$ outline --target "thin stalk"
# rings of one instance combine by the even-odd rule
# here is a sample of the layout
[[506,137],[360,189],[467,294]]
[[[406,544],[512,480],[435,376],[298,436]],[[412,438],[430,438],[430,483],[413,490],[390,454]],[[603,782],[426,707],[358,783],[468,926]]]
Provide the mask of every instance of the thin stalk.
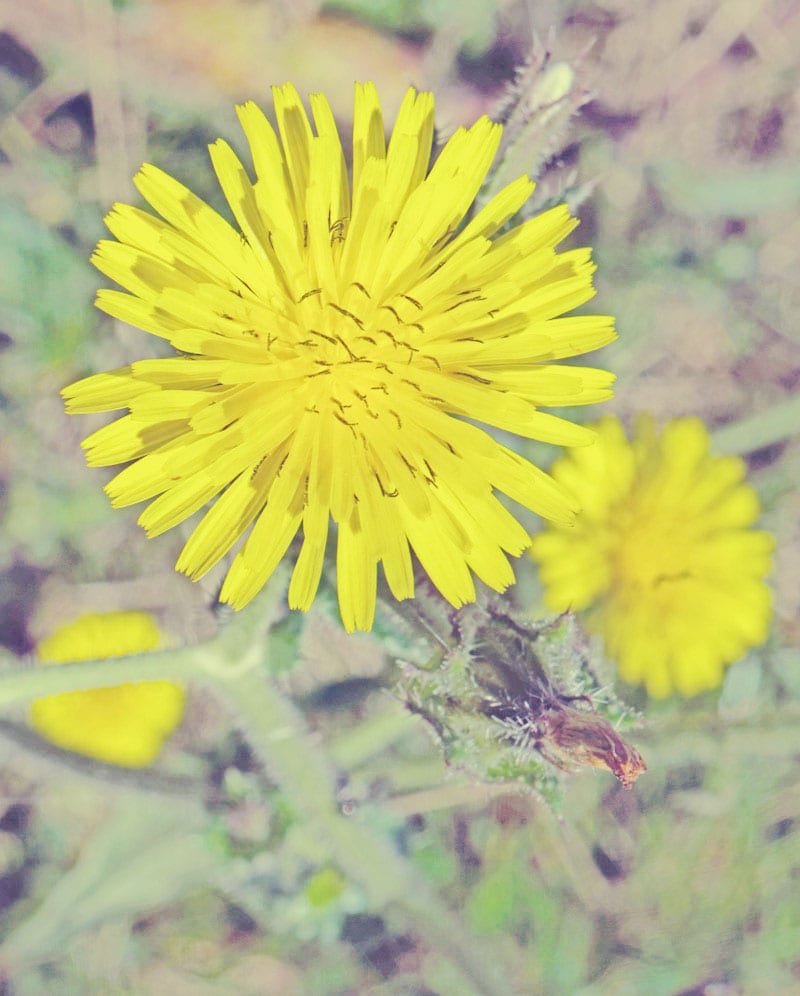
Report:
[[344,769],[350,770],[359,767],[372,758],[382,753],[404,737],[419,730],[422,723],[421,719],[403,708],[400,703],[391,700],[387,708],[378,713],[363,720],[356,726],[336,738],[330,746],[330,753],[337,764]]
[[205,781],[198,775],[189,775],[161,770],[157,768],[127,768],[93,759],[53,745],[21,723],[15,723],[0,717],[0,738],[9,742],[15,751],[25,751],[42,765],[46,765],[63,777],[65,768],[78,778],[103,781],[115,792],[153,793],[174,799],[179,796],[191,799],[202,799],[206,789]]
[[800,423],[800,395],[767,409],[716,429],[711,435],[713,452],[725,455],[743,455],[781,441],[797,434]]
[[209,656],[207,647],[191,647],[151,652],[119,658],[105,659],[45,666],[41,664],[20,668],[12,658],[2,658],[2,665],[7,668],[0,672],[0,710],[38,698],[67,692],[114,686],[129,682],[168,680],[179,682],[204,677],[202,661]]

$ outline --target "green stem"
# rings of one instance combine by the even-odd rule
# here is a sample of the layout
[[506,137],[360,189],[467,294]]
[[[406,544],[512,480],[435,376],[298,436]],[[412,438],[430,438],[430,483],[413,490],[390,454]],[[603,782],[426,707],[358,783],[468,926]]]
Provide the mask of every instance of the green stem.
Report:
[[105,659],[45,666],[41,665],[19,668],[11,658],[2,658],[0,663],[7,666],[0,673],[0,709],[54,694],[118,685],[123,683],[162,680],[185,681],[203,676],[203,661],[208,659],[209,653],[207,647],[185,648],[151,652],[122,658]]
[[370,759],[380,754],[412,731],[418,731],[422,721],[408,711],[398,702],[392,701],[388,707],[374,716],[369,717],[338,737],[330,746],[330,753],[337,764],[344,769],[351,770],[360,766]]
[[800,425],[800,395],[765,410],[719,428],[711,434],[713,452],[724,455],[743,455],[766,446],[779,442],[796,434]]
[[173,801],[180,796],[191,799],[202,799],[206,784],[198,774],[173,773],[157,768],[127,768],[104,762],[57,747],[35,733],[22,723],[16,723],[0,717],[0,738],[8,742],[15,751],[25,751],[41,764],[50,766],[63,778],[65,769],[78,778],[103,781],[115,792],[153,793],[167,796]]

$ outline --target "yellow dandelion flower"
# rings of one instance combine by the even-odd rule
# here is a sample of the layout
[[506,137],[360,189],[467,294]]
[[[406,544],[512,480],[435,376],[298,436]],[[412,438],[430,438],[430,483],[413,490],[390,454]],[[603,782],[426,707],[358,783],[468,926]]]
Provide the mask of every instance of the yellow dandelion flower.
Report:
[[[150,766],[158,755],[165,739],[175,730],[183,716],[185,697],[184,688],[167,681],[152,681],[64,693],[35,700],[30,709],[30,723],[42,737],[61,748],[112,764],[134,768]],[[44,665],[116,657],[153,650],[163,644],[152,616],[141,612],[110,612],[101,614],[88,614],[62,627],[38,644],[38,656]]]
[[698,418],[675,418],[659,434],[651,417],[642,417],[630,443],[619,420],[605,417],[597,425],[597,443],[558,459],[550,471],[584,506],[572,529],[550,528],[534,537],[531,553],[539,565],[547,605],[554,610],[587,610],[587,624],[602,636],[609,656],[618,662],[620,677],[631,684],[645,684],[650,695],[663,698],[675,691],[688,697],[721,684],[723,668],[766,639],[771,615],[771,594],[763,580],[770,570],[773,539],[768,533],[750,528],[761,512],[754,488],[743,482],[746,467],[740,458],[711,456],[707,428]]
[[496,490],[553,521],[568,522],[575,504],[551,478],[472,422],[565,446],[590,442],[591,431],[538,409],[608,399],[613,378],[605,371],[553,362],[598,348],[615,338],[611,317],[559,317],[593,296],[590,249],[554,250],[577,223],[563,204],[504,231],[534,189],[527,176],[510,184],[464,224],[498,148],[502,128],[485,117],[452,135],[429,170],[433,133],[433,96],[408,90],[388,144],[375,87],[356,85],[351,180],[331,110],[323,95],[310,96],[313,127],[293,86],[273,88],[278,134],[253,102],[237,108],[254,164],[255,182],[222,139],[210,146],[211,160],[238,230],[173,178],[151,165],[144,165],[134,182],[161,217],[118,203],[105,220],[117,241],[100,241],[93,259],[99,270],[130,292],[100,290],[99,308],[170,342],[179,356],[146,360],[78,382],[64,391],[69,412],[130,411],[83,442],[92,467],[131,461],[105,488],[116,507],[153,499],[139,520],[149,536],[161,534],[216,499],[189,537],[176,567],[197,580],[247,534],[227,573],[220,598],[240,609],[259,591],[301,529],[303,538],[288,591],[290,607],[308,610],[317,592],[331,519],[337,525],[337,583],[341,615],[347,630],[372,627],[379,561],[395,598],[413,596],[412,551],[441,593],[456,607],[475,598],[473,573],[500,592],[515,580],[506,554],[519,555],[530,543],[525,530],[498,499]]

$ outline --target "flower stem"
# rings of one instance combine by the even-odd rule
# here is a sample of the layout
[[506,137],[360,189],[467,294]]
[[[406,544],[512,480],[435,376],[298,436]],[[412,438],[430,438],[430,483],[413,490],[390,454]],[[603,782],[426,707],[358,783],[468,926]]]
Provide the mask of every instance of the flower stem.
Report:
[[742,455],[778,442],[797,433],[797,428],[800,423],[800,395],[757,413],[720,427],[711,434],[713,452],[723,455]]
[[208,652],[202,647],[187,648],[151,652],[119,658],[60,664],[56,666],[37,666],[19,668],[13,658],[7,657],[0,658],[0,709],[27,702],[37,698],[67,692],[114,686],[124,683],[161,680],[184,681],[203,676],[201,660]]

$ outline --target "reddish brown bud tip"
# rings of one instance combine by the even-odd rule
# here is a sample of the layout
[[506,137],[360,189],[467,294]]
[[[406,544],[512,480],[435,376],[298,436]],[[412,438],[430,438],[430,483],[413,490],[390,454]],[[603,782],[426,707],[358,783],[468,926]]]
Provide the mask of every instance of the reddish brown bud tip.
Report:
[[637,750],[623,739],[605,718],[594,712],[580,710],[566,705],[543,715],[540,721],[541,735],[537,746],[543,756],[558,766],[568,770],[584,766],[604,767],[611,771],[625,788],[630,788],[635,780],[648,768]]

